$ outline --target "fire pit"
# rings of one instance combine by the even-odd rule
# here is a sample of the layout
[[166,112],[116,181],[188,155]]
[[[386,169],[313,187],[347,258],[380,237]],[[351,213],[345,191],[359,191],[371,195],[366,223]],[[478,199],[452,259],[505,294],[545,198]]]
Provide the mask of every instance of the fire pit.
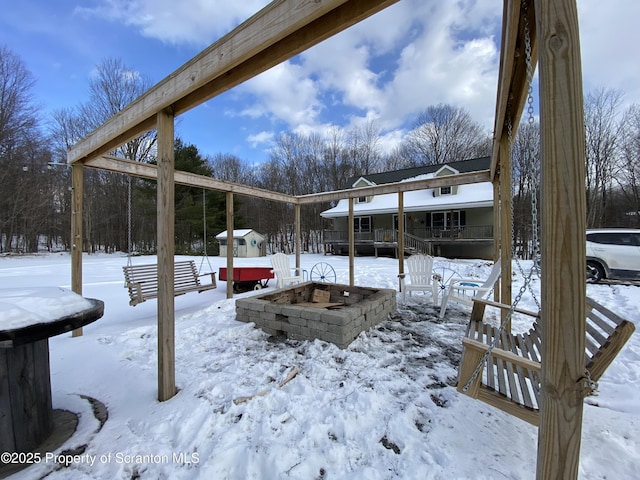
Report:
[[386,319],[388,315],[396,310],[396,291],[392,289],[380,289],[347,285],[307,282],[287,288],[279,289],[267,294],[236,300],[236,319],[245,322],[253,322],[264,331],[273,335],[284,335],[292,339],[309,340],[318,339],[333,343],[342,348],[346,348],[359,334]]

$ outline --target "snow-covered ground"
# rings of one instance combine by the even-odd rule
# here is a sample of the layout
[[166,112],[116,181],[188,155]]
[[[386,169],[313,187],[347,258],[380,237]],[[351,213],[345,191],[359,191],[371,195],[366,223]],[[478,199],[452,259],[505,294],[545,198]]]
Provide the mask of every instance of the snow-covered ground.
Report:
[[[53,406],[81,414],[77,432],[54,453],[75,452],[80,455],[66,468],[51,460],[27,468],[10,478],[85,479],[454,479],[529,479],[535,476],[537,428],[482,403],[458,394],[454,388],[468,308],[452,303],[443,321],[438,320],[436,308],[416,295],[403,306],[399,300],[397,313],[374,329],[361,334],[346,350],[320,341],[274,341],[252,325],[236,322],[234,300],[226,299],[225,281],[214,290],[176,297],[176,380],[180,392],[167,402],[157,402],[156,300],[130,307],[121,272],[127,257],[115,255],[85,255],[83,296],[105,301],[105,316],[85,328],[83,337],[59,336],[49,340]],[[585,405],[580,470],[580,479],[637,479],[640,471],[640,334],[636,333],[602,378],[596,396],[588,398]],[[70,287],[70,258],[66,253],[39,256],[0,257],[0,288]],[[624,285],[588,285],[588,294],[640,327],[640,287]],[[355,284],[397,289],[397,261],[389,258],[355,258]],[[486,277],[491,267],[486,261],[451,261],[437,258],[436,264],[467,276]],[[348,258],[344,257],[302,254],[302,267],[309,269],[318,262],[328,262],[335,268],[339,283],[348,283]],[[84,397],[95,398],[106,405],[109,417],[101,428]],[[268,258],[236,260],[236,265],[270,266]],[[514,293],[522,282],[522,275],[514,264]],[[279,383],[296,367],[298,375],[279,389]],[[232,400],[267,390],[265,394],[237,404]],[[513,329],[527,330],[527,319],[517,318]],[[525,295],[520,306],[537,309],[530,296]],[[155,263],[154,257],[137,257],[134,263]],[[210,258],[215,272],[226,259]]]

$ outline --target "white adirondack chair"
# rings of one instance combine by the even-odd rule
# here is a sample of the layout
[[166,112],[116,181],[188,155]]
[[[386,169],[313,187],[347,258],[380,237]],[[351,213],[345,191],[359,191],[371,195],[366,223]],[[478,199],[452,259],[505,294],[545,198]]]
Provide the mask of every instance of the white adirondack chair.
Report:
[[406,293],[409,292],[410,297],[413,291],[421,291],[430,296],[434,304],[437,300],[438,292],[438,287],[433,278],[433,266],[434,258],[428,255],[417,254],[409,257],[406,262],[407,268],[407,273],[400,274],[399,277],[403,303],[406,303]]
[[295,283],[299,283],[303,281],[303,278],[300,271],[295,268],[290,268],[289,259],[284,253],[276,253],[270,257],[273,270],[276,276],[276,284],[277,288],[282,288],[287,285]]
[[483,298],[486,294],[492,290],[501,273],[501,260],[499,259],[494,265],[489,275],[486,280],[471,278],[452,277],[445,289],[443,294],[440,313],[440,319],[443,319],[447,306],[451,300],[464,305],[473,306],[473,298]]

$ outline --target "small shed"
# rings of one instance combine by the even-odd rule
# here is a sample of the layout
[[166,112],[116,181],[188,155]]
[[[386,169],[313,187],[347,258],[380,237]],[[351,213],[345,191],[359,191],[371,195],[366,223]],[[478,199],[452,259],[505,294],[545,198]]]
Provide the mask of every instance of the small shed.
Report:
[[[239,229],[233,231],[233,257],[248,258],[254,257],[266,256],[266,250],[265,237],[252,229]],[[227,253],[227,232],[226,230],[215,236],[220,245],[219,252],[219,256],[226,257]]]

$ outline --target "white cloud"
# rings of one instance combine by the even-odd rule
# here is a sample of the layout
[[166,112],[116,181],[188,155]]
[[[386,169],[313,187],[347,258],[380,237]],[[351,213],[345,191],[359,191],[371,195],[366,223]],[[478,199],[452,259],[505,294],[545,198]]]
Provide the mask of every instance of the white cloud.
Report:
[[268,146],[274,144],[274,132],[262,131],[256,134],[248,135],[246,138],[247,142],[254,148],[258,148],[258,147],[266,145]]
[[[270,121],[274,132],[281,130],[324,133],[333,125],[347,128],[372,119],[380,126],[387,146],[397,141],[421,111],[430,105],[445,103],[466,108],[474,119],[490,130],[493,124],[499,63],[499,49],[502,3],[494,0],[462,0],[454,2],[430,0],[403,0],[376,15],[242,85],[232,93],[238,104],[227,108],[233,115]],[[640,102],[640,62],[636,61],[637,28],[635,24],[640,14],[640,2],[628,0],[580,0],[579,7],[585,91],[601,86],[623,90],[628,102]],[[83,11],[137,28],[145,35],[170,43],[208,44],[266,5],[268,0],[248,0],[240,2],[201,0],[101,0],[100,6]],[[255,144],[268,142],[264,122],[255,121],[257,133],[249,132]]]
[[[288,73],[289,82],[272,81],[283,74],[268,72],[245,84],[244,88],[253,100],[253,106],[243,113],[254,115],[260,113],[281,120],[289,129],[300,132],[323,132],[331,120],[346,128],[374,119],[383,130],[389,149],[393,140],[399,139],[398,132],[430,104],[449,103],[464,107],[489,130],[493,120],[498,69],[498,52],[494,37],[499,31],[501,9],[487,9],[490,2],[421,2],[413,0],[399,3],[383,12],[303,53],[295,63],[287,63],[280,67]],[[468,30],[461,20],[468,19],[489,18],[493,27],[484,26],[484,37],[462,35]],[[341,119],[331,115],[336,109],[341,112]],[[472,25],[473,31],[480,31],[477,25]]]
[[269,3],[267,0],[250,0],[236,1],[214,0],[193,0],[176,2],[175,0],[102,0],[97,7],[79,7],[75,10],[81,14],[97,16],[138,28],[144,36],[158,39],[164,42],[177,44],[185,43],[205,46],[229,31]]
[[[248,107],[243,108],[240,114],[255,118],[261,116],[283,121],[292,126],[307,123],[315,123],[322,106],[317,97],[317,87],[315,83],[299,65],[289,62],[285,62],[256,77],[240,88],[246,89],[257,99]],[[241,91],[240,98],[244,98]]]
[[601,87],[621,90],[625,95],[625,104],[640,103],[640,66],[638,50],[639,37],[637,24],[640,17],[640,3],[636,0],[611,0],[604,2],[597,0],[581,0],[578,4],[578,10],[580,26],[582,66],[585,93]]

